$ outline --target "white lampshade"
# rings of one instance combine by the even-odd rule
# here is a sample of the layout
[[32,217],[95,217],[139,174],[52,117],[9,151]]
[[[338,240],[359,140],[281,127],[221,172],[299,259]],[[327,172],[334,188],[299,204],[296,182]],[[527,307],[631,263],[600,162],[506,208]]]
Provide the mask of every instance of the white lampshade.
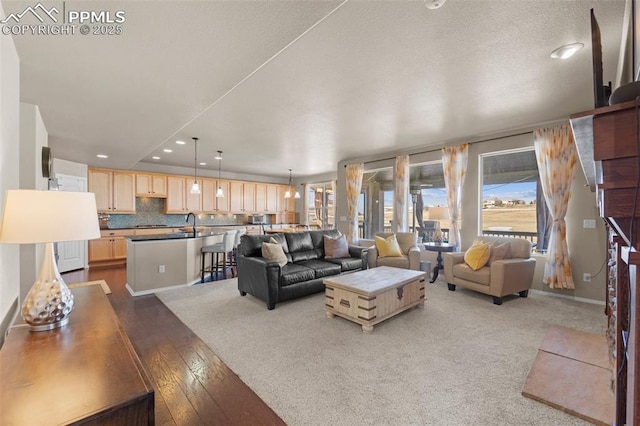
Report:
[[24,190],[9,190],[6,194],[0,232],[0,243],[30,244],[37,243],[45,243],[45,252],[38,277],[22,304],[22,316],[32,331],[44,331],[63,326],[68,323],[74,303],[73,295],[60,275],[55,260],[53,246],[54,242],[94,239],[100,237],[95,195],[91,193],[56,191]]
[[436,220],[440,221],[445,220],[449,220],[449,216],[448,207],[444,206],[439,206],[435,207],[429,207],[428,212],[428,219],[431,220]]
[[191,194],[200,194],[200,190],[199,185],[197,181],[193,181],[195,182],[193,183],[190,191]]
[[224,193],[222,188],[223,187],[219,186],[216,192],[216,196],[217,198],[221,198],[224,197]]
[[93,193],[58,191],[20,190],[9,190],[6,194],[0,234],[0,242],[24,244],[84,240],[100,238],[100,234],[95,197]]

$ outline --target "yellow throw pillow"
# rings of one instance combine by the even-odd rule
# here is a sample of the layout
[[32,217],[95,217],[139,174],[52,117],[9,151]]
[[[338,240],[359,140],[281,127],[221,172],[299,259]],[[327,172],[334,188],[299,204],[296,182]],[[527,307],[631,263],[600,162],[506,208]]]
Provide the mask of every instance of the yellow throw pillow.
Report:
[[481,268],[486,265],[489,259],[490,255],[490,245],[487,243],[477,243],[472,246],[465,252],[464,256],[464,260],[473,270],[477,270]]
[[376,248],[378,252],[378,257],[399,257],[403,256],[402,252],[400,248],[395,234],[385,238],[379,236],[375,236],[375,242]]
[[278,243],[272,243],[262,242],[262,257],[263,257],[269,260],[277,261],[280,266],[283,266],[287,264],[287,258],[283,250],[282,246]]

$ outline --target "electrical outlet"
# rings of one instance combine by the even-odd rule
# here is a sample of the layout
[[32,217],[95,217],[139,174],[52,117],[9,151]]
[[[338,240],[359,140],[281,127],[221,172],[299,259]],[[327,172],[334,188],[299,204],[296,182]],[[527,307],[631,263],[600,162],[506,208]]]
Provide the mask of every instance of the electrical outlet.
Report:
[[596,228],[596,221],[594,220],[590,220],[586,219],[584,220],[583,221],[583,228]]
[[591,282],[592,277],[590,273],[583,273],[583,282],[587,283]]
[[165,273],[165,265],[159,265],[158,270],[159,273]]

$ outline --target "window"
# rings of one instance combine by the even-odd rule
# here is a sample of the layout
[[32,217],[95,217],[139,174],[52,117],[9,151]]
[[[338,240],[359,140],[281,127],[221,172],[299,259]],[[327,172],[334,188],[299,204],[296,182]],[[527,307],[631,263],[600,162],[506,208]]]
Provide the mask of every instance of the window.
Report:
[[334,214],[334,192],[331,183],[321,183],[319,184],[309,184],[308,199],[308,204],[309,208],[308,215],[308,223],[311,229],[333,229],[335,225]]
[[[435,227],[434,223],[429,221],[434,220],[437,211],[447,210],[447,198],[442,163],[438,161],[428,163],[412,165],[410,169],[410,190],[408,216],[409,229],[418,231],[418,236],[424,241],[428,241],[432,240]],[[442,228],[448,227],[444,220],[438,219]],[[414,207],[417,214],[414,216]]]
[[513,150],[481,155],[481,216],[480,224],[482,235],[499,235],[519,237],[528,239],[535,244],[539,242],[538,251],[545,251],[549,225],[547,220],[548,212],[539,185],[539,177],[534,149],[530,148],[525,150]]
[[393,173],[393,169],[390,167],[363,173],[362,193],[359,199],[359,213],[360,211],[360,203],[362,203],[363,211],[359,234],[361,238],[372,238],[378,232],[390,232],[393,216],[393,194],[394,188]]

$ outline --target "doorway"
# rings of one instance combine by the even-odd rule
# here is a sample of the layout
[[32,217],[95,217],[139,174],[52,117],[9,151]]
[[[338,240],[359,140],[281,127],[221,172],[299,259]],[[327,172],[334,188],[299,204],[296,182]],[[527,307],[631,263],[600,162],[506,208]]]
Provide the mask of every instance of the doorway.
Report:
[[[69,241],[65,242],[59,242],[54,245],[59,270],[61,273],[84,268],[87,266],[87,257],[88,245],[87,241]],[[58,184],[58,190],[76,192],[87,192],[87,178],[60,174],[55,174]]]

